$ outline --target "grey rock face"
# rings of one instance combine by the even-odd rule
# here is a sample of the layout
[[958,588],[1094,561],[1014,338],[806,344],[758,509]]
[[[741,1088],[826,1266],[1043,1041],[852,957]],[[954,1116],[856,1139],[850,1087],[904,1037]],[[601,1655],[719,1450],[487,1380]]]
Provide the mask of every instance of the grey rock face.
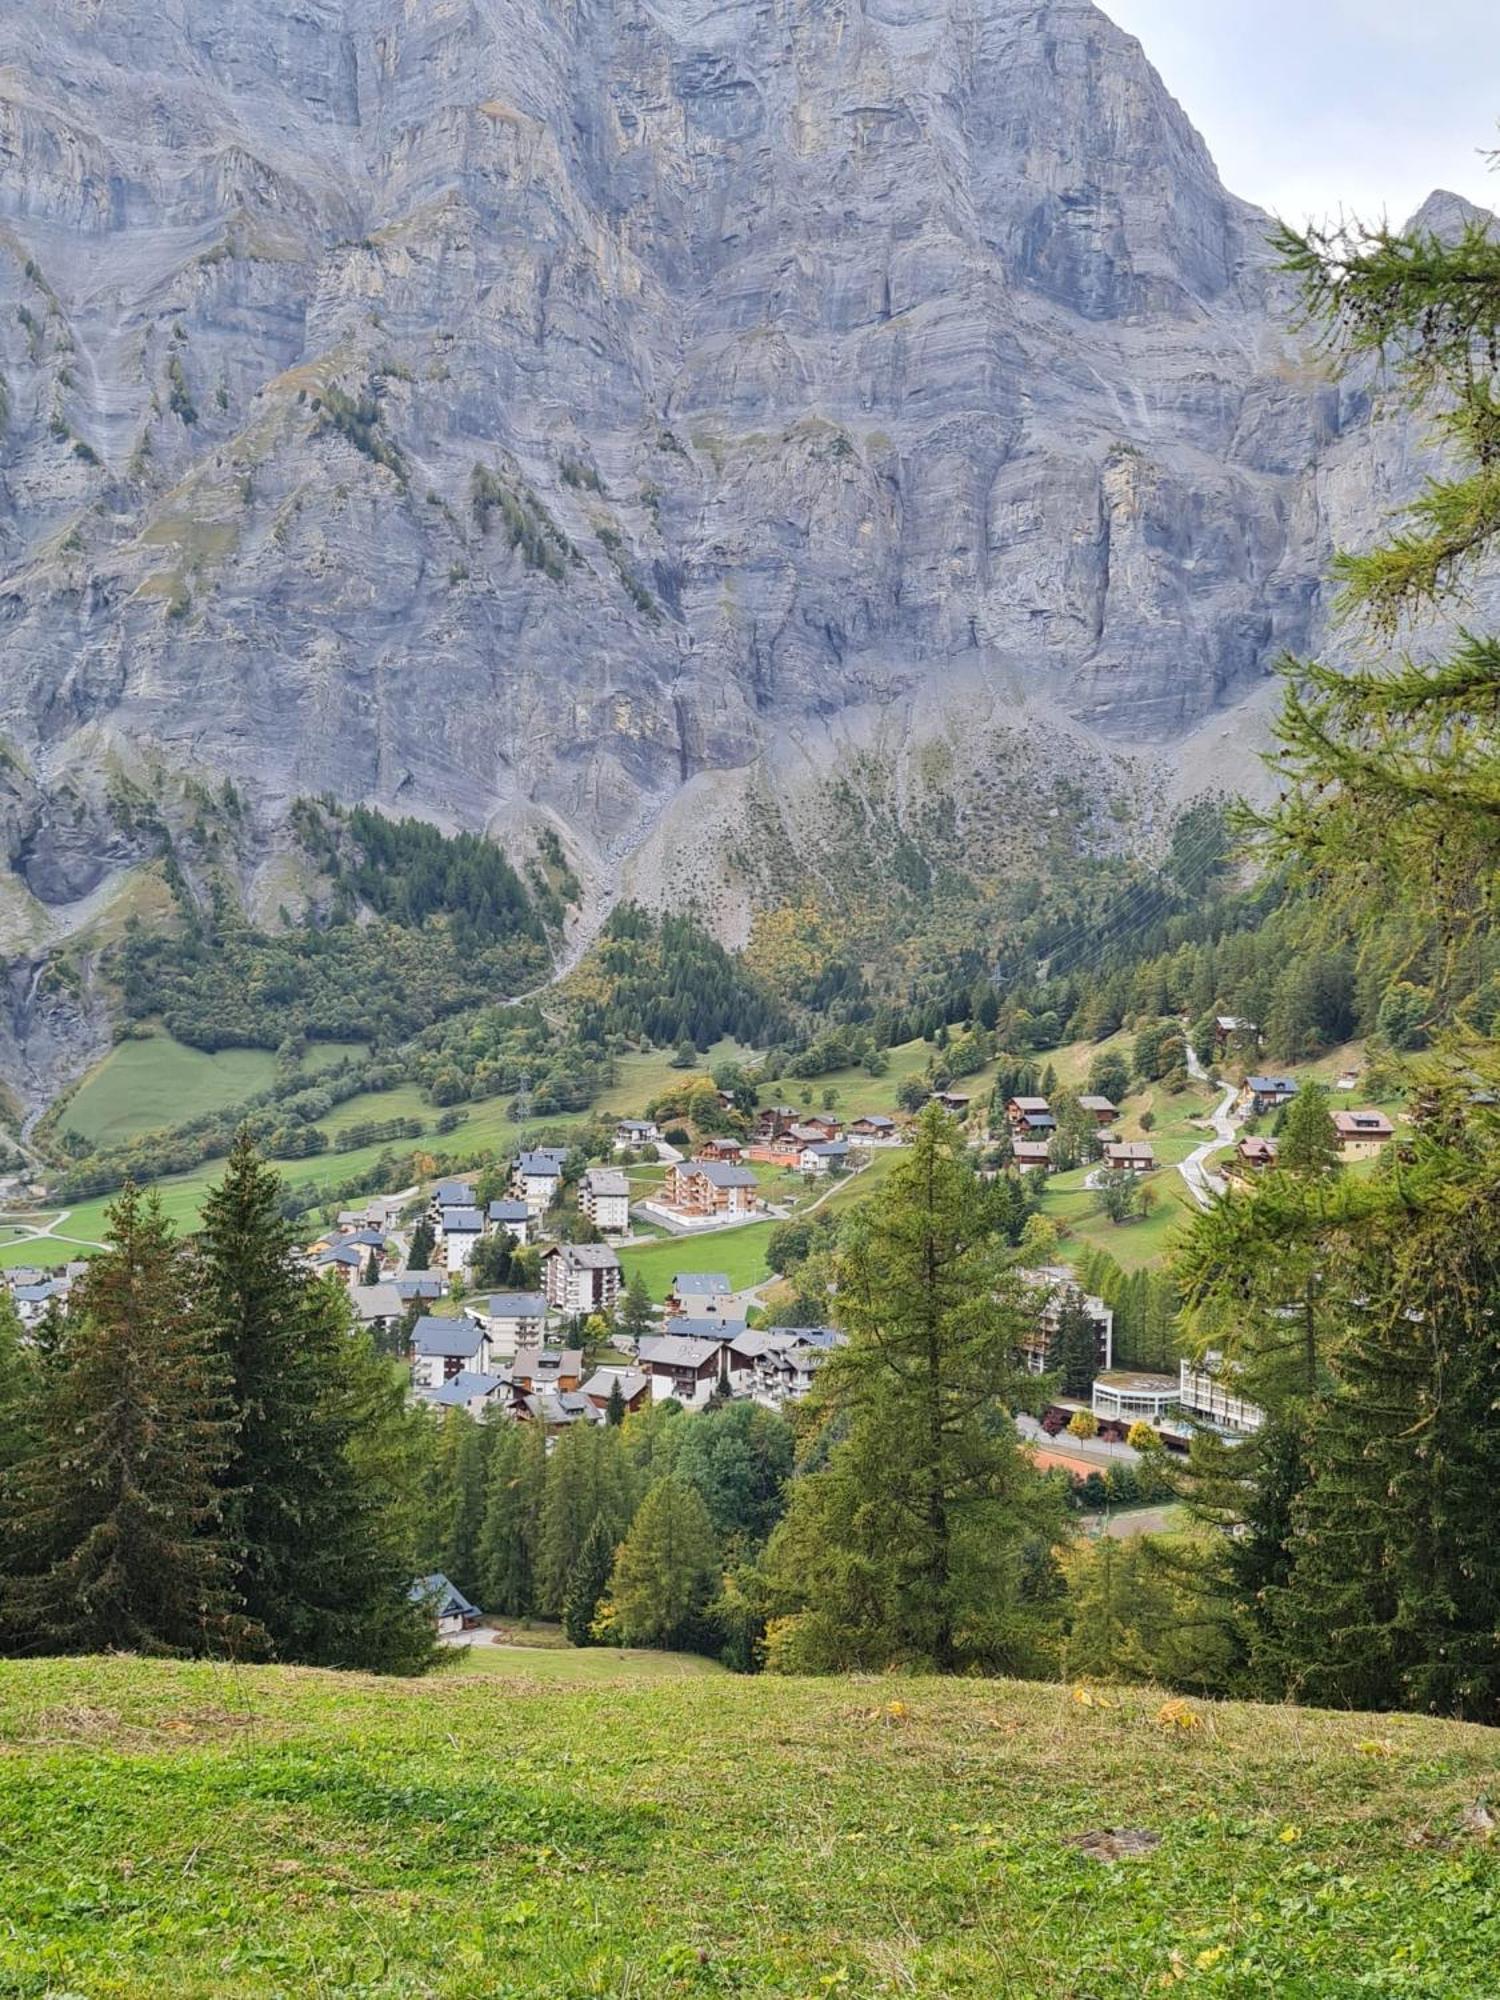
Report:
[[942,713],[954,662],[980,660],[1108,739],[1166,743],[1256,687],[1279,651],[1317,640],[1330,535],[1372,523],[1420,469],[1404,429],[1374,446],[1368,413],[1297,352],[1264,248],[1264,217],[1223,191],[1204,146],[1132,40],[1084,0],[234,0],[27,0],[0,21],[0,736],[18,772],[5,819],[11,866],[45,905],[86,896],[109,865],[111,774],[150,766],[236,776],[269,822],[293,795],[327,790],[456,824],[505,827],[551,817],[598,867],[632,848],[694,774],[753,763],[774,727],[895,700]]

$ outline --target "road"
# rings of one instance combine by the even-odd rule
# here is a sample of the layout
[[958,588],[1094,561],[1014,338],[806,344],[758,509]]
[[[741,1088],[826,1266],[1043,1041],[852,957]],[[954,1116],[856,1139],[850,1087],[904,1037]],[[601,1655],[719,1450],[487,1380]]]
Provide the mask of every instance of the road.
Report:
[[[1207,1163],[1212,1156],[1234,1143],[1241,1120],[1233,1114],[1238,1091],[1232,1086],[1223,1086],[1225,1094],[1209,1118],[1216,1136],[1194,1149],[1179,1165],[1179,1170],[1196,1204],[1203,1209],[1209,1209],[1215,1200],[1226,1192],[1227,1185],[1222,1176],[1211,1171]],[[1186,1047],[1188,1073],[1194,1081],[1202,1083],[1215,1081],[1191,1047]]]

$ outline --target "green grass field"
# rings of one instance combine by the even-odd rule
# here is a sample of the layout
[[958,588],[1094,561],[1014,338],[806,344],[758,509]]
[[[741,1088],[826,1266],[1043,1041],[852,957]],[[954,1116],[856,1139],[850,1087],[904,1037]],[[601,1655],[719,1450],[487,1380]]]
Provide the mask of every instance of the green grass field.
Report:
[[[109,1146],[237,1104],[270,1086],[276,1076],[275,1056],[267,1050],[232,1049],[210,1054],[185,1046],[164,1033],[118,1043],[78,1086],[59,1114],[59,1128],[79,1134],[95,1146]],[[309,1076],[349,1055],[361,1053],[363,1044],[312,1044],[302,1066]]]
[[[533,1665],[401,1683],[296,1671],[150,1663],[118,1658],[0,1664],[1,1992],[121,2000],[270,2000],[358,1995],[370,2000],[697,2000],[1127,2000],[1177,1990],[1209,2000],[1489,1999],[1495,1992],[1493,1927],[1500,1857],[1465,1818],[1497,1784],[1494,1734],[1431,1721],[1191,1703],[1168,1713],[1151,1690],[1112,1691],[1083,1706],[1066,1687],[987,1681],[651,1679],[631,1662],[605,1662],[592,1684],[564,1686]],[[1142,1834],[1138,1856],[1111,1864],[1088,1851],[1117,1828]]]
[[627,1279],[639,1269],[654,1300],[664,1299],[676,1272],[710,1271],[724,1274],[736,1290],[761,1282],[768,1274],[766,1248],[774,1223],[763,1222],[732,1229],[682,1237],[668,1237],[646,1249],[624,1247],[620,1252],[620,1263]]
[[512,1643],[454,1648],[453,1670],[465,1674],[489,1674],[557,1682],[567,1686],[585,1686],[617,1681],[623,1671],[648,1682],[669,1679],[694,1679],[726,1672],[719,1663],[695,1655],[653,1652],[640,1649],[574,1648],[559,1636],[552,1644]]

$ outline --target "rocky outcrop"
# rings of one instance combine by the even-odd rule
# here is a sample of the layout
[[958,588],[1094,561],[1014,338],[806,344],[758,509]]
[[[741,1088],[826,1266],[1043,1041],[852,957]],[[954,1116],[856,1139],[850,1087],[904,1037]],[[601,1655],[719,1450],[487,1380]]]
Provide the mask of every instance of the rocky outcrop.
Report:
[[1421,469],[1409,429],[1372,430],[1367,397],[1336,388],[1289,334],[1258,213],[1223,191],[1204,146],[1135,43],[1085,0],[304,0],[35,1],[0,20],[0,745],[24,778],[5,817],[10,865],[46,906],[88,895],[117,854],[117,775],[233,773],[269,825],[295,794],[328,791],[457,824],[513,829],[549,819],[600,883],[701,774],[755,767],[778,734],[897,709],[936,728],[979,681],[1002,707],[1032,698],[1105,743],[1168,744],[1258,688],[1277,654],[1320,637],[1331,537],[1356,538]]

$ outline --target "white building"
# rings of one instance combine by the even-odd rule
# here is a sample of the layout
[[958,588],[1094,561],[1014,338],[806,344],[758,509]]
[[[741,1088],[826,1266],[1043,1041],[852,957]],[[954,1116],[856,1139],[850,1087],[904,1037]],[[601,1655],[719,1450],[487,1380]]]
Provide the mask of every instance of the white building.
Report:
[[484,1219],[479,1210],[473,1207],[445,1208],[440,1211],[438,1241],[446,1270],[451,1274],[467,1273],[475,1247],[484,1233]]
[[1023,1337],[1018,1350],[1023,1366],[1034,1375],[1045,1374],[1056,1340],[1063,1311],[1079,1305],[1094,1326],[1096,1342],[1096,1367],[1105,1373],[1113,1366],[1113,1311],[1102,1299],[1084,1293],[1067,1267],[1051,1266],[1020,1270],[1016,1275],[1042,1297],[1034,1327]]
[[690,1409],[703,1409],[718,1388],[725,1371],[725,1344],[722,1339],[673,1333],[641,1340],[637,1358],[641,1370],[649,1376],[654,1400],[675,1399]]
[[470,1302],[465,1308],[467,1316],[484,1330],[492,1356],[502,1361],[513,1361],[520,1350],[541,1347],[544,1334],[548,1302],[541,1293],[497,1293],[484,1300]]
[[417,1320],[411,1335],[411,1383],[415,1390],[438,1389],[465,1371],[481,1373],[491,1373],[488,1343],[484,1330],[467,1317],[453,1318],[425,1315]]
[[1238,1392],[1234,1385],[1239,1371],[1216,1352],[1209,1352],[1196,1366],[1184,1358],[1180,1363],[1178,1402],[1184,1412],[1202,1422],[1233,1432],[1248,1435],[1258,1430],[1265,1421],[1265,1410]]
[[630,1229],[630,1190],[627,1175],[618,1169],[597,1167],[586,1170],[579,1184],[578,1208],[601,1233],[624,1234]]
[[486,1211],[487,1228],[497,1234],[509,1234],[519,1247],[531,1243],[534,1227],[533,1214],[524,1201],[516,1198],[491,1200]]
[[520,1154],[513,1175],[513,1192],[535,1218],[540,1219],[556,1200],[561,1189],[566,1155],[564,1149],[538,1149]]
[[554,1245],[543,1256],[543,1273],[547,1301],[556,1311],[571,1315],[613,1311],[621,1289],[621,1269],[615,1252],[605,1244]]
[[1129,1424],[1141,1419],[1154,1425],[1159,1423],[1179,1398],[1179,1383],[1176,1377],[1144,1371],[1121,1371],[1101,1373],[1093,1383],[1092,1400],[1093,1413],[1102,1421],[1115,1421]]

